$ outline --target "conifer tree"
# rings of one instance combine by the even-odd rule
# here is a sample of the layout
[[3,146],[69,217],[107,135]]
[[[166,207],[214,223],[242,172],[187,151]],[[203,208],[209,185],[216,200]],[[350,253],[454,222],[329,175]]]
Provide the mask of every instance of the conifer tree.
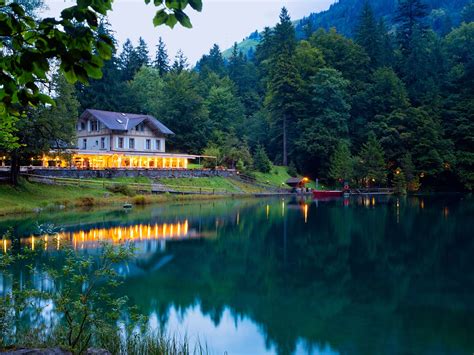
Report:
[[375,17],[374,16],[372,8],[367,0],[366,0],[356,29],[355,38],[356,43],[363,47],[370,58],[372,68],[377,67],[381,60],[381,38]]
[[348,145],[346,141],[340,140],[331,158],[330,164],[329,177],[337,181],[341,180],[345,181],[349,181],[353,178],[354,168],[354,164],[352,156]]
[[179,49],[174,59],[173,65],[171,66],[171,70],[172,70],[176,73],[180,74],[183,70],[187,70],[189,67],[188,60],[181,49]]
[[137,59],[138,63],[137,64],[139,70],[142,66],[148,66],[150,61],[148,47],[145,41],[142,37],[141,38],[140,36],[138,45],[135,50],[137,54]]
[[158,43],[156,47],[156,52],[155,59],[153,64],[155,69],[159,69],[160,76],[162,76],[169,71],[169,59],[165,43],[163,42],[162,37],[159,37],[159,39]]
[[225,75],[226,70],[223,57],[220,49],[218,45],[214,44],[210,51],[208,55],[204,55],[200,60],[197,65],[199,72],[204,76],[205,76],[212,72],[220,76]]
[[301,85],[301,80],[295,65],[294,56],[296,45],[295,31],[290,17],[286,8],[282,8],[280,15],[280,21],[276,26],[273,34],[272,34],[274,46],[270,52],[269,63],[270,61],[267,101],[272,115],[274,127],[278,127],[274,137],[282,145],[282,165],[288,166],[288,153],[293,142],[294,136],[292,132],[295,128],[297,118],[295,105],[296,106],[298,102],[299,88]]
[[188,69],[189,65],[186,57],[181,49],[179,49],[175,57],[175,59],[172,66],[172,71],[179,74],[183,71]]
[[367,142],[362,147],[358,159],[358,169],[357,174],[363,181],[367,185],[382,185],[386,183],[387,174],[383,148],[372,132],[371,131]]
[[135,74],[140,67],[138,65],[138,56],[136,50],[133,45],[130,39],[127,39],[124,44],[121,52],[119,58],[119,68],[120,66],[122,80],[127,81],[132,80]]
[[411,51],[411,44],[416,30],[418,30],[422,33],[426,32],[427,26],[424,20],[428,13],[428,7],[420,0],[400,0],[395,19],[396,23],[398,23],[397,34],[398,41],[403,54],[408,55]]
[[253,160],[254,166],[255,169],[263,173],[267,173],[271,172],[272,166],[270,159],[269,159],[263,146],[260,145],[256,148]]
[[405,195],[407,191],[407,183],[404,172],[400,169],[398,167],[394,173],[394,174],[392,182],[392,185],[394,189],[394,193],[398,195]]

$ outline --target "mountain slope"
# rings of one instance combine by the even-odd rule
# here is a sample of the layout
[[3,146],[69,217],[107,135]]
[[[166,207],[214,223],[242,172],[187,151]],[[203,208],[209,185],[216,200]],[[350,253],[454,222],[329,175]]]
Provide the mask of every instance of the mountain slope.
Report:
[[[295,26],[298,38],[304,38],[308,25],[313,32],[319,28],[329,29],[334,26],[341,33],[348,37],[352,37],[360,15],[364,2],[363,0],[340,0],[329,7],[328,10],[317,13],[312,13],[308,16],[302,19],[295,21]],[[441,34],[446,34],[452,27],[456,27],[462,20],[463,10],[469,6],[473,7],[473,0],[425,0],[424,2],[428,7],[430,13],[427,20],[431,27],[437,32]],[[393,26],[393,18],[397,8],[398,0],[368,0],[372,7],[376,18],[383,18],[389,27]],[[255,32],[238,44],[238,47],[243,53],[251,56],[260,38],[258,32]],[[224,57],[229,57],[232,51],[229,49],[224,52]]]

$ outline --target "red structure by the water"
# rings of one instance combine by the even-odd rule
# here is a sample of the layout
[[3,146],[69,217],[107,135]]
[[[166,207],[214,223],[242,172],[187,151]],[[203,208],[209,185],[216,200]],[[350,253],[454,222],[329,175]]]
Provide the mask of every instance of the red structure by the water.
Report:
[[341,190],[342,191],[334,190],[330,191],[322,190],[313,190],[313,197],[316,198],[321,198],[338,197],[342,197],[344,192]]

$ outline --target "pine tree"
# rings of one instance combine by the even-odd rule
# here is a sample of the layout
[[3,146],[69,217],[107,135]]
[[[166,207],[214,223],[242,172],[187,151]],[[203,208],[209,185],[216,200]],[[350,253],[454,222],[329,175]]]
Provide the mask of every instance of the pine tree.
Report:
[[404,172],[400,169],[398,167],[394,173],[394,174],[392,182],[392,185],[394,189],[394,193],[398,195],[405,195],[407,191],[407,183]]
[[159,37],[159,39],[158,43],[156,47],[156,53],[154,63],[154,68],[159,70],[160,75],[162,76],[169,71],[169,59],[165,43],[163,42],[162,37]]
[[122,48],[122,52],[120,53],[119,60],[119,68],[120,66],[122,80],[127,81],[132,80],[135,74],[140,67],[138,64],[138,56],[135,48],[134,48],[130,39],[127,39],[124,44]]
[[148,47],[145,41],[142,37],[140,37],[138,46],[135,49],[137,56],[137,64],[139,70],[142,66],[148,66],[150,61]]
[[272,166],[270,159],[269,159],[263,146],[260,145],[256,148],[253,160],[254,166],[255,169],[263,173],[267,173],[271,172]]
[[270,58],[273,50],[273,45],[274,41],[273,34],[273,30],[269,27],[265,27],[263,32],[261,41],[258,44],[256,48],[255,58],[257,63],[261,65]]
[[331,158],[330,164],[329,177],[337,181],[348,181],[352,180],[354,171],[354,165],[350,150],[348,145],[345,141],[341,140],[338,144]]
[[386,24],[383,18],[380,18],[378,25],[377,31],[380,37],[380,46],[379,65],[383,67],[391,67],[394,63],[394,48],[393,39],[387,28]]
[[367,185],[376,185],[385,184],[387,175],[383,148],[372,132],[369,136],[368,141],[363,145],[359,154],[357,174],[363,181]]
[[427,26],[424,20],[428,13],[428,7],[420,0],[400,0],[395,18],[395,22],[398,23],[397,34],[399,44],[403,54],[408,55],[411,51],[411,44],[416,30],[418,30],[422,33],[426,32]]
[[301,80],[295,65],[294,55],[296,44],[295,30],[292,23],[289,15],[287,9],[283,7],[280,14],[280,22],[276,25],[273,35],[272,33],[274,48],[270,52],[269,62],[270,61],[267,101],[273,118],[273,123],[279,133],[276,133],[274,137],[279,141],[282,147],[282,162],[284,166],[288,166],[288,154],[294,139],[292,132],[295,128],[297,118],[295,105],[296,107],[298,101],[299,89],[301,85]]
[[214,44],[210,51],[208,55],[204,55],[200,60],[197,65],[197,67],[202,76],[205,76],[212,72],[220,76],[225,75],[226,70],[223,57],[219,47],[217,44]]
[[374,16],[372,8],[367,0],[366,0],[356,29],[355,39],[356,43],[363,47],[370,58],[372,68],[377,67],[381,61],[381,44],[382,40],[379,31],[376,20]]
[[175,57],[175,59],[172,66],[172,71],[179,74],[183,71],[188,69],[189,65],[186,57],[182,51],[183,50],[179,49]]

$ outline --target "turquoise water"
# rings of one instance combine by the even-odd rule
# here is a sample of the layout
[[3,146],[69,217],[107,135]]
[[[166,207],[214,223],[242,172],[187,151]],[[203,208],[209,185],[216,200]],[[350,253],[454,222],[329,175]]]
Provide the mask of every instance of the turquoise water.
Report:
[[[38,223],[51,223],[64,229],[60,237],[70,242],[81,253],[96,254],[101,238],[120,243],[131,240],[137,247],[136,258],[118,270],[127,278],[116,293],[128,296],[133,304],[150,317],[150,325],[188,336],[191,341],[205,342],[213,354],[249,354],[473,354],[474,347],[474,199],[463,194],[404,198],[355,198],[348,200],[321,201],[286,199],[231,200],[155,206],[126,213],[122,211],[78,211],[40,215],[0,221],[0,230],[12,227],[18,244],[38,247],[37,241],[42,237],[32,235]],[[53,252],[55,245],[51,242],[45,247]]]

